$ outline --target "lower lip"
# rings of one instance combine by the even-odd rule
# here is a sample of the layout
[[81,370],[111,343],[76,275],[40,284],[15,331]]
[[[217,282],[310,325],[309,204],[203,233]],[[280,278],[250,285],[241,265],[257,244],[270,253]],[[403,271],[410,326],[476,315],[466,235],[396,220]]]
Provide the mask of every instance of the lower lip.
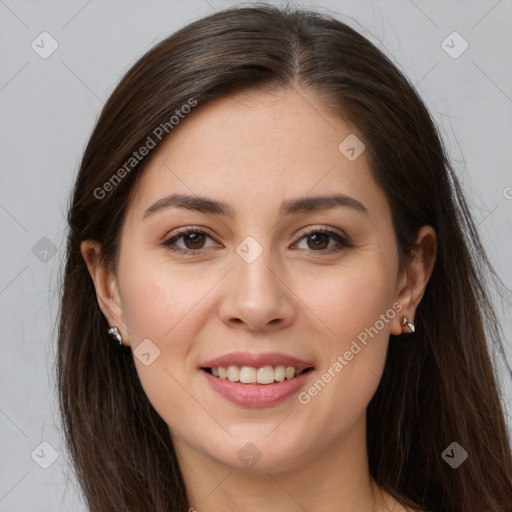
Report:
[[286,379],[280,382],[275,382],[272,384],[246,384],[238,382],[234,382],[216,377],[202,369],[202,372],[213,389],[225,398],[238,405],[246,407],[264,407],[276,404],[296,393],[305,382],[313,371],[312,369],[292,379]]

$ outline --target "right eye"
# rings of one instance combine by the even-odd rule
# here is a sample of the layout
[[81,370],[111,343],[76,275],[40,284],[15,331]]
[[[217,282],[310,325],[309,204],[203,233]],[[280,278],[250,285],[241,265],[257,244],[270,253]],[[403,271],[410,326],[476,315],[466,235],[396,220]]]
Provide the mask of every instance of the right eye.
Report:
[[[198,245],[203,245],[206,237],[212,238],[208,233],[203,230],[195,228],[181,228],[161,243],[172,251],[182,254],[196,253],[202,251],[205,247],[198,247]],[[185,240],[184,243],[189,245],[189,247],[185,246],[184,248],[174,246],[176,241],[181,239]]]

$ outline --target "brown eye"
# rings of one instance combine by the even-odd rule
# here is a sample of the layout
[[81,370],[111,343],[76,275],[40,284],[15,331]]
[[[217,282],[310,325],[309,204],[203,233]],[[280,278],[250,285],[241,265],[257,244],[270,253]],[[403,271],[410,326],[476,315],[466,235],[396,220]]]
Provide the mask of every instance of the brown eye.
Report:
[[[186,235],[182,235],[183,240],[185,240],[185,244],[187,248],[192,249],[201,249],[203,244],[204,244],[204,239],[205,235],[203,233],[195,232],[190,232],[192,233]],[[189,244],[186,244],[188,240]]]
[[312,233],[314,234],[308,236],[309,240],[313,242],[310,245],[308,242],[308,247],[316,250],[317,249],[326,249],[329,244],[329,235],[323,234],[325,233]]
[[[188,228],[180,231],[164,241],[162,244],[171,250],[178,253],[188,253],[199,252],[205,249],[205,244],[206,238],[212,238],[209,234],[201,230],[192,228]],[[175,246],[175,243],[183,238],[183,243],[184,247]]]
[[[348,242],[348,240],[337,232],[329,229],[321,228],[323,229],[316,229],[302,234],[301,238],[298,240],[307,239],[307,250],[311,252],[320,252],[329,253],[338,251],[345,247],[352,247],[352,244]],[[337,242],[337,247],[336,245],[329,247],[330,238]]]

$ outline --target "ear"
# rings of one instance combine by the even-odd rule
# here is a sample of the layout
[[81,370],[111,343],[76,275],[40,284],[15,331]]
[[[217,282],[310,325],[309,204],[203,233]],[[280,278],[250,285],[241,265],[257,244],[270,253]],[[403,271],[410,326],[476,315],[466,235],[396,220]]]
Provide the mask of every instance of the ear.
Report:
[[123,339],[123,344],[127,345],[128,334],[124,317],[121,298],[120,296],[116,277],[113,271],[106,268],[100,257],[101,251],[101,247],[100,243],[94,240],[85,240],[81,242],[81,253],[86,263],[89,272],[93,281],[99,306],[110,326],[117,326]]
[[410,323],[414,323],[415,312],[424,294],[424,292],[433,270],[436,258],[437,246],[437,239],[435,230],[430,226],[424,225],[418,232],[415,246],[411,254],[397,280],[397,290],[396,300],[401,304],[402,308],[398,315],[394,318],[391,327],[391,334],[398,335],[402,333],[401,320],[405,316]]

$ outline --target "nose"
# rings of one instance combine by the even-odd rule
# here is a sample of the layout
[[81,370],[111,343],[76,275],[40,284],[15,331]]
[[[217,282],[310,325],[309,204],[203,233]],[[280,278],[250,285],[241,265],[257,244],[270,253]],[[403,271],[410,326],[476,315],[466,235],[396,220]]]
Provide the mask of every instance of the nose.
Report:
[[287,283],[285,272],[272,267],[270,259],[270,250],[265,250],[256,260],[249,263],[235,253],[235,266],[224,281],[224,297],[219,308],[219,313],[223,322],[231,328],[243,329],[255,332],[281,329],[293,323],[297,310],[291,283]]

